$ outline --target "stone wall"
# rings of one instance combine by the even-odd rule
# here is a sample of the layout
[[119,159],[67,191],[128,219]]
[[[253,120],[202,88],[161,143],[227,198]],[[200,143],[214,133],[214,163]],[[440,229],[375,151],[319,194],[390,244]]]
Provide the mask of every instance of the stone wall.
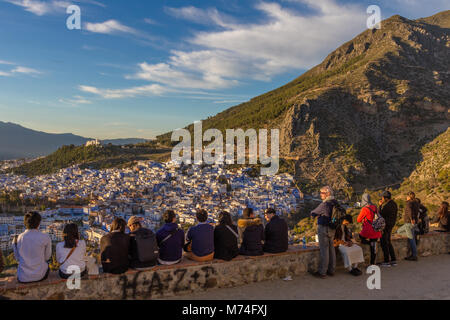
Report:
[[[216,288],[239,286],[254,282],[283,278],[288,275],[300,275],[318,268],[319,250],[315,244],[304,249],[300,246],[291,246],[288,252],[280,254],[268,254],[258,257],[248,257],[240,256],[229,262],[215,260],[211,262],[199,263],[183,259],[182,263],[172,266],[157,266],[148,271],[136,271],[132,270],[122,275],[107,275],[91,276],[81,281],[81,288],[77,290],[68,290],[65,280],[61,280],[56,273],[52,273],[46,281],[35,284],[18,284],[15,279],[9,279],[0,283],[0,296],[4,299],[63,300],[72,300],[152,299],[185,294]],[[438,255],[450,252],[450,233],[432,233],[421,236],[418,251],[420,256]],[[398,261],[404,259],[408,253],[407,239],[402,237],[394,237],[393,242]],[[367,246],[363,245],[366,261],[368,261],[370,254]],[[343,268],[340,254],[338,254],[338,269]],[[382,259],[381,248],[378,248],[378,260]]]

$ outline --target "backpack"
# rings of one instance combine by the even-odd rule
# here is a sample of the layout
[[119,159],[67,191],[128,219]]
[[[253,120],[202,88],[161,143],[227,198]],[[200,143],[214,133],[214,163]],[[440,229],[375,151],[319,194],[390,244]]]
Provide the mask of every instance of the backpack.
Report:
[[334,229],[335,229],[342,224],[342,221],[346,214],[346,211],[337,201],[335,205],[331,204],[333,205],[331,217],[330,216],[329,228]]
[[137,249],[137,255],[139,262],[143,263],[147,262],[154,261],[158,258],[159,251],[155,234],[149,230],[145,232],[139,232],[135,234],[136,245]]
[[372,211],[368,205],[367,207],[373,214],[374,212],[374,219],[372,223],[372,226],[375,232],[380,232],[384,230],[386,225],[385,219],[377,212]]

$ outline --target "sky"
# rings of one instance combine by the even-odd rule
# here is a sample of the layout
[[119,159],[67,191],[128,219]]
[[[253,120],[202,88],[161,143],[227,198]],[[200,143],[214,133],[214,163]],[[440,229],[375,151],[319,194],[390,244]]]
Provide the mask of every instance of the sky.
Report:
[[[429,16],[450,8],[450,0],[384,0],[380,1],[306,0],[153,0],[149,1],[135,0],[0,0],[0,121],[16,123],[32,129],[54,133],[70,133],[100,139],[133,137],[150,138],[208,117],[289,82],[320,62],[332,51],[365,30],[368,5],[379,5],[382,20],[396,14],[412,19]],[[80,7],[81,29],[68,30],[66,22],[70,15],[66,10],[71,4]]]

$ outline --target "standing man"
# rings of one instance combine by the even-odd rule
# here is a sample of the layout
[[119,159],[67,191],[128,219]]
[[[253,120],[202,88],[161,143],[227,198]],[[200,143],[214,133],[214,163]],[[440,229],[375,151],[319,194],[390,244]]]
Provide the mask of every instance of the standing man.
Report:
[[381,265],[384,267],[397,266],[396,258],[394,249],[391,242],[392,230],[395,225],[397,218],[398,211],[398,207],[396,203],[392,200],[392,194],[388,191],[383,191],[382,198],[379,203],[380,205],[379,210],[380,214],[385,220],[386,224],[382,234],[381,241],[381,245],[383,252],[384,257],[384,261]]
[[334,276],[336,265],[336,255],[333,243],[335,235],[335,230],[330,228],[329,225],[331,219],[333,207],[338,204],[334,197],[333,190],[328,186],[320,188],[320,196],[323,202],[310,213],[313,218],[318,217],[318,232],[317,230],[319,241],[320,255],[319,270],[312,275],[323,279],[327,277],[327,275]]
[[265,228],[265,242],[263,248],[264,252],[273,253],[280,253],[288,251],[288,228],[287,224],[284,219],[278,216],[273,208],[270,208],[265,211],[265,217],[268,222]]
[[52,252],[51,240],[49,236],[39,231],[39,227],[41,222],[41,217],[39,213],[35,212],[30,212],[25,215],[24,220],[24,224],[27,230],[23,233],[15,237],[13,243],[13,248],[15,257],[19,264],[17,272],[18,281],[22,283],[38,282],[47,279],[50,269],[47,261],[50,260]]
[[419,215],[419,204],[415,198],[415,193],[411,191],[407,196],[407,201],[405,207],[404,216],[403,216],[405,224],[403,227],[405,230],[407,235],[411,250],[411,255],[404,259],[406,260],[411,261],[417,261],[418,259],[417,254],[417,250],[415,236],[415,228],[418,221]]

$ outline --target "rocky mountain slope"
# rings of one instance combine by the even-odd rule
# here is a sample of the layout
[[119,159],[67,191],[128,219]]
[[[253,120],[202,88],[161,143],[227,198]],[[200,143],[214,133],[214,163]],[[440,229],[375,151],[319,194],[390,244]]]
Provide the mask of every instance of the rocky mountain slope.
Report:
[[[397,15],[383,21],[380,29],[367,30],[329,54],[323,62],[288,84],[216,115],[204,121],[203,130],[210,128],[280,128],[280,150],[282,157],[295,161],[295,173],[300,185],[305,191],[312,190],[323,184],[330,184],[336,189],[357,191],[366,187],[374,188],[399,183],[412,172],[421,158],[421,148],[447,129],[450,123],[449,103],[450,95],[450,11],[445,11],[428,18],[410,20]],[[168,135],[164,135],[159,138],[167,141]]]

